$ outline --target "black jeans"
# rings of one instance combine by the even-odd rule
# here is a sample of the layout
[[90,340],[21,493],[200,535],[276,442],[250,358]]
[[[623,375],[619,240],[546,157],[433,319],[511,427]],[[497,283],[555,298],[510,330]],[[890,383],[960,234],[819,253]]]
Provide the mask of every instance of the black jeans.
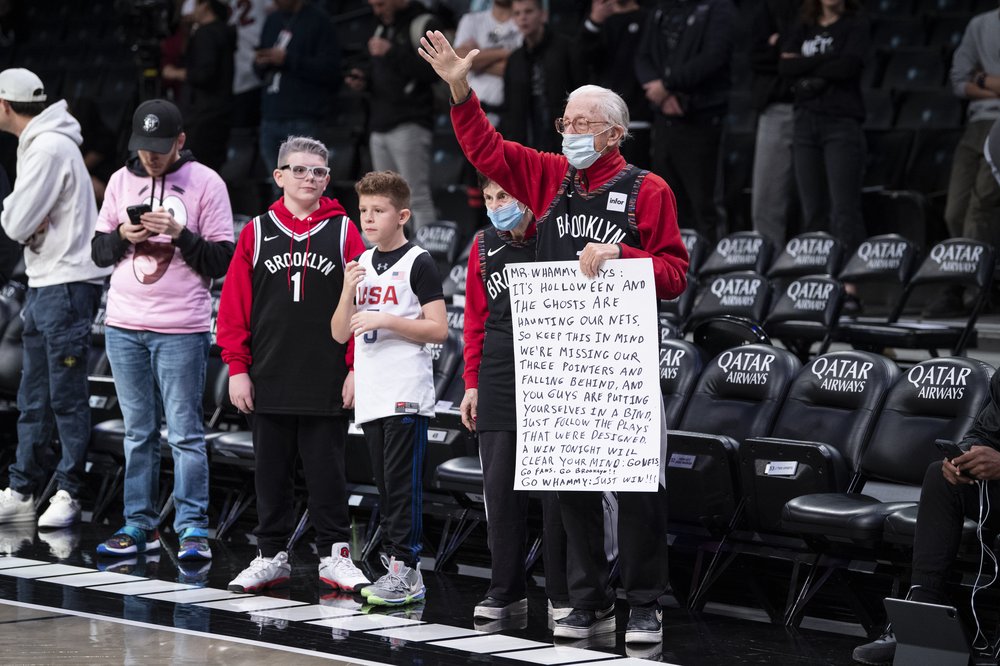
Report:
[[[648,606],[659,603],[669,589],[666,494],[662,485],[657,492],[618,492],[618,538],[621,579],[628,603],[633,607]],[[605,608],[615,600],[615,594],[609,584],[609,568],[604,547],[604,514],[602,492],[558,492],[561,512],[567,535],[567,578],[572,608],[595,610]]]
[[[912,584],[922,588],[920,597],[914,600],[943,600],[943,588],[946,577],[953,564],[959,549],[964,519],[969,518],[978,522],[980,509],[980,485],[952,485],[945,480],[942,473],[942,462],[936,461],[928,467],[922,484],[914,543]],[[984,524],[985,528],[994,529],[1000,524],[1000,486],[995,482],[987,482],[987,492],[991,509]]]
[[[506,602],[516,601],[526,597],[526,520],[528,509],[528,491],[513,491],[516,465],[516,433],[512,431],[479,431],[480,456],[483,470],[488,540],[491,556],[491,582],[487,596]],[[543,556],[547,598],[565,604],[569,599],[566,583],[566,540],[555,492],[543,493]]]
[[361,425],[370,451],[373,472],[379,493],[380,522],[384,552],[411,567],[416,567],[422,545],[422,501],[423,477],[429,420],[426,416],[407,415],[381,418]]
[[826,231],[843,242],[848,252],[852,252],[867,236],[862,213],[862,193],[866,145],[861,123],[855,119],[822,115],[803,109],[796,109],[793,142],[794,171],[802,207],[804,231]]
[[309,520],[316,530],[316,545],[321,557],[328,555],[334,542],[349,541],[350,531],[344,463],[347,422],[345,417],[266,414],[254,414],[250,417],[255,455],[255,482],[257,498],[258,526],[255,533],[262,556],[271,557],[284,550],[296,523],[293,494],[293,475],[296,458],[301,457],[308,495]]
[[694,123],[671,120],[658,113],[653,128],[653,171],[664,178],[674,193],[677,204],[678,221],[681,227],[695,229],[704,236],[710,245],[719,239],[718,222],[719,218],[715,202],[716,183],[719,164],[719,153],[721,134],[721,118],[716,122],[709,121]]

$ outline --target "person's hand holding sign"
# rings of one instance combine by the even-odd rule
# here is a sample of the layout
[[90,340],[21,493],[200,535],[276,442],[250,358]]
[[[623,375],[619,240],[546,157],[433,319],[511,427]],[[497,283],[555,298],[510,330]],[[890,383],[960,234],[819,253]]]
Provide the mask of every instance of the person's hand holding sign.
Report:
[[583,274],[591,278],[597,277],[601,267],[606,260],[620,258],[621,251],[619,246],[615,244],[604,244],[591,242],[586,245],[584,249],[580,254],[580,269]]

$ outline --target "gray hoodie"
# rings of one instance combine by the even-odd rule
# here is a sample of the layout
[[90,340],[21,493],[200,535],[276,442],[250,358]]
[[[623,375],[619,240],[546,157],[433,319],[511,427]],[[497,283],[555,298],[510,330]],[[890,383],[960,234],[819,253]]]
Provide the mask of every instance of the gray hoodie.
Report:
[[0,224],[10,238],[25,245],[24,255],[29,287],[41,287],[81,281],[99,281],[111,272],[111,268],[98,268],[91,259],[90,244],[96,226],[97,210],[92,184],[79,147],[82,141],[80,124],[68,113],[66,101],[60,100],[47,108],[28,123],[19,137],[17,156],[17,178],[13,191],[4,201]]

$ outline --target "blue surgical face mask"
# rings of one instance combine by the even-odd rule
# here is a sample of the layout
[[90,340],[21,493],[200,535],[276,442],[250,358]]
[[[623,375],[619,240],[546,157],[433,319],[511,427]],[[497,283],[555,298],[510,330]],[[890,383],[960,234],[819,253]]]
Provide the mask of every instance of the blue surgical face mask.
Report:
[[[585,169],[592,165],[601,156],[601,152],[596,150],[595,143],[596,134],[563,134],[562,143],[562,152],[572,166],[577,169]],[[599,133],[609,131],[610,127]]]
[[525,212],[518,205],[516,201],[511,202],[492,210],[488,209],[487,214],[493,226],[500,231],[510,231],[516,228],[523,218]]

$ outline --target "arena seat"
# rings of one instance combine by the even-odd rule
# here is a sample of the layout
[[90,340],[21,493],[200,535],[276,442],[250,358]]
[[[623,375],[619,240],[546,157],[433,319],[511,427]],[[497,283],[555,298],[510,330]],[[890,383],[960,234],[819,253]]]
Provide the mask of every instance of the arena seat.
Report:
[[[927,90],[907,89],[900,93],[899,109],[895,127],[926,130],[943,130],[959,128],[963,118],[961,101],[947,89]],[[890,73],[888,69],[883,80],[883,86],[913,87],[918,85],[940,87],[944,71],[943,64],[938,65],[939,69],[935,69],[932,63],[935,56],[940,60],[940,55],[924,53],[918,56],[910,54],[896,54],[901,59],[889,64],[890,68],[896,62],[896,69],[892,71],[896,81],[890,80]]]
[[677,298],[658,301],[658,310],[661,321],[665,322],[676,331],[683,330],[691,312],[693,304],[697,295],[699,283],[697,277],[689,273],[684,291]]
[[[928,45],[942,48],[947,55],[954,51],[960,43],[971,16],[966,13],[955,13],[957,14],[939,15],[931,22]],[[951,0],[937,0],[943,3]]]
[[[886,234],[870,237],[861,243],[848,260],[838,277],[842,283],[857,285],[861,289],[871,286],[884,290],[891,289],[894,294],[901,294],[916,265],[917,249],[913,241],[898,234]],[[888,320],[889,313],[882,317],[865,316],[857,317],[858,321],[884,322]]]
[[721,536],[730,530],[742,498],[736,457],[740,442],[749,437],[768,435],[791,383],[802,364],[790,352],[768,345],[753,344],[728,350],[711,360],[702,371],[681,418],[669,432],[667,482],[671,522],[695,525]]
[[711,251],[698,271],[697,275],[702,278],[719,274],[737,271],[755,271],[761,274],[765,273],[770,264],[774,246],[768,238],[756,231],[740,231],[728,235],[720,240]]
[[458,253],[461,241],[457,223],[452,221],[442,220],[434,223],[421,226],[415,234],[414,243],[428,252],[434,260],[441,275],[445,275],[454,264]]
[[814,275],[799,278],[789,283],[781,293],[764,323],[764,328],[768,335],[782,342],[803,361],[808,360],[813,343],[819,342],[818,354],[826,353],[831,343],[835,339],[844,297],[844,286],[839,280],[823,275]]
[[943,197],[948,188],[952,162],[954,153],[963,133],[962,129],[957,127],[949,129],[921,129],[916,132],[910,159],[906,170],[905,181],[909,187],[930,196],[939,196]]
[[861,351],[848,350],[832,352],[815,358],[798,373],[781,408],[770,437],[747,439],[740,448],[741,475],[747,499],[749,527],[755,531],[782,533],[781,511],[787,501],[796,496],[818,492],[844,492],[855,484],[858,464],[868,442],[887,392],[900,372],[895,363],[883,356]]
[[[885,131],[892,129],[896,115],[896,110],[892,93],[890,90],[864,89],[862,92],[866,114],[864,125],[866,132],[866,137],[870,135],[871,130]],[[868,149],[869,157],[873,149],[869,141]]]
[[925,30],[923,20],[919,17],[876,17],[871,21],[872,33],[871,41],[874,47],[881,49],[893,51],[897,50],[923,46],[925,42]]
[[[914,138],[914,131],[902,129],[889,129],[895,111],[889,110],[893,115],[884,129],[874,126],[865,132],[867,148],[864,183],[865,188],[878,188],[892,190],[900,189],[904,183],[904,176]],[[868,104],[866,95],[866,107],[870,108]]]
[[668,428],[675,428],[679,422],[700,375],[704,362],[699,349],[689,341],[675,339],[660,340],[659,349],[659,366],[661,393],[663,397],[664,416]]
[[689,275],[698,275],[702,265],[710,249],[704,236],[694,229],[686,228],[681,228],[680,233],[682,241],[689,255],[689,263],[687,271]]
[[[881,88],[899,91],[907,91],[942,88],[946,73],[945,65],[940,49],[936,47],[921,47],[915,48],[899,48],[889,55],[883,75]],[[927,100],[936,98],[919,95],[918,98],[923,100],[926,109],[934,109]],[[926,125],[929,121],[923,120],[919,124]],[[922,45],[923,37],[921,32],[920,39]],[[940,108],[951,108],[946,105]]]
[[958,442],[972,424],[988,396],[993,369],[980,361],[963,358],[940,358],[923,361],[899,376],[890,390],[878,418],[871,440],[860,461],[857,492],[803,495],[789,500],[782,509],[782,529],[802,535],[817,553],[840,555],[823,566],[813,567],[790,614],[798,614],[834,571],[853,558],[876,559],[876,548],[882,543],[886,518],[902,509],[914,507],[919,498],[920,488],[928,464],[942,457],[934,443],[938,438]]
[[[880,350],[887,347],[926,350],[936,357],[939,348],[950,348],[951,355],[963,355],[967,348],[976,346],[977,340],[976,322],[988,300],[994,274],[995,250],[990,244],[970,239],[956,238],[944,241],[934,246],[917,271],[909,281],[896,307],[885,323],[847,322],[842,325],[839,337],[858,348]],[[937,287],[943,285],[960,285],[975,289],[975,300],[972,310],[962,325],[953,325],[900,318],[909,300],[917,288]]]
[[791,238],[777,255],[767,273],[767,277],[774,283],[786,282],[792,279],[816,274],[836,275],[841,268],[844,260],[844,247],[841,241],[828,233],[820,231],[803,233]]
[[454,263],[443,277],[442,288],[446,303],[461,307],[465,306],[466,283],[469,257],[474,240],[474,237],[464,244],[464,249],[459,254]]
[[759,273],[751,271],[740,271],[712,276],[704,281],[687,321],[685,331],[691,333],[695,343],[708,359],[733,346],[758,342],[770,342],[761,325],[770,303],[771,289],[767,279]]

